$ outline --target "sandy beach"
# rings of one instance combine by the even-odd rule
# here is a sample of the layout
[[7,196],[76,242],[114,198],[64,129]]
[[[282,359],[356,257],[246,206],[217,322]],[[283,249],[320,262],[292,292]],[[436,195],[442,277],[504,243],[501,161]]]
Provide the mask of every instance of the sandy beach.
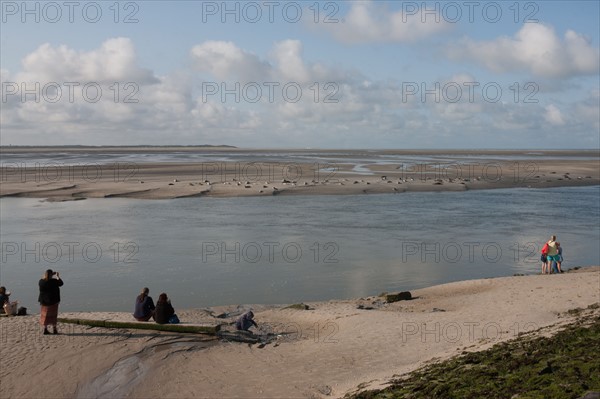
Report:
[[[37,315],[0,318],[2,368],[0,397],[75,398],[95,397],[170,398],[205,397],[273,398],[278,397],[316,398],[341,397],[358,389],[382,387],[393,377],[409,372],[428,362],[445,359],[466,351],[477,351],[516,337],[520,334],[551,334],[577,317],[566,312],[572,309],[586,309],[587,313],[600,311],[589,306],[600,302],[600,266],[594,266],[559,275],[530,275],[457,282],[412,291],[413,300],[388,303],[380,296],[351,300],[308,303],[309,310],[287,309],[283,306],[246,305],[182,311],[177,312],[183,323],[223,323],[223,330],[230,329],[235,313],[253,308],[261,330],[279,334],[278,339],[264,345],[222,341],[210,336],[139,330],[110,329],[60,323],[61,335],[47,337],[40,334]],[[131,321],[129,313],[61,313],[60,317]],[[232,316],[227,318],[213,317],[224,312]],[[30,384],[33,380],[50,382],[43,384]]]
[[[270,162],[265,150],[247,150],[223,148],[209,150],[212,155],[221,151],[253,157],[259,161],[244,162],[228,161],[202,162],[133,162],[91,163],[79,165],[62,165],[58,163],[29,164],[25,162],[3,162],[0,183],[0,197],[23,197],[44,198],[54,201],[79,200],[89,198],[111,198],[120,197],[146,199],[165,199],[208,196],[225,197],[285,195],[352,195],[394,193],[421,191],[460,191],[484,189],[526,187],[536,188],[593,185],[600,185],[600,170],[594,152],[568,151],[546,151],[552,159],[541,158],[528,151],[362,151],[320,150],[325,154],[338,154],[334,163],[320,160],[301,162]],[[445,156],[444,161],[399,163],[378,161],[375,156]],[[161,153],[169,148],[119,148],[102,150],[109,153],[146,154]],[[44,153],[48,148],[12,149],[5,147],[1,153],[22,154]],[[63,152],[95,154],[101,150],[62,148]],[[357,168],[352,159],[359,156],[374,158]],[[195,148],[177,148],[178,153],[192,152]],[[508,156],[520,156],[518,161],[502,159]],[[296,156],[303,151],[293,151]]]

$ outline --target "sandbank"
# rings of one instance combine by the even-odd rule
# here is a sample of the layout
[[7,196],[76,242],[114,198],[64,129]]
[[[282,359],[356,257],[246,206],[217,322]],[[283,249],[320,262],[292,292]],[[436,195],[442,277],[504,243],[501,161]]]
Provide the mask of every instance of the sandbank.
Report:
[[[440,150],[416,151],[386,150],[370,151],[348,150],[307,150],[307,162],[295,162],[267,161],[275,150],[249,150],[230,148],[202,148],[202,153],[213,154],[223,152],[252,156],[252,162],[225,161],[199,162],[115,162],[68,165],[53,163],[4,162],[1,168],[0,197],[26,197],[62,201],[104,198],[168,199],[195,197],[233,197],[287,195],[335,195],[396,194],[419,191],[457,191],[504,188],[541,188],[600,185],[599,154],[588,151],[547,151],[539,153],[532,151],[476,151]],[[146,154],[175,151],[168,147],[65,148],[61,151],[91,154],[103,151],[107,153]],[[409,160],[422,156],[443,156],[443,161],[422,161],[394,162],[381,160],[391,156],[407,156]],[[22,148],[2,147],[0,154],[35,154],[51,150],[42,148]],[[303,154],[302,150],[279,150],[278,156]],[[198,147],[176,147],[177,153],[200,151]],[[332,156],[337,160],[333,163],[320,160],[320,156]],[[357,166],[356,157],[363,160]]]

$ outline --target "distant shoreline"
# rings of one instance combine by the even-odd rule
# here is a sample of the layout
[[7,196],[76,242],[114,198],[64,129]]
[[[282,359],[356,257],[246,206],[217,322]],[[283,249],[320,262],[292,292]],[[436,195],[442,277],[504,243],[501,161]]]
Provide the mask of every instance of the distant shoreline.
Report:
[[109,146],[111,145],[103,146],[67,145],[62,146],[0,146],[0,153],[33,153],[49,151],[72,152],[101,152],[104,150],[116,150],[120,152],[147,151],[159,151],[173,149],[177,150],[220,149],[237,149],[237,147],[228,145],[171,145],[167,146],[153,145]]
[[242,153],[254,153],[258,154],[274,152],[293,153],[345,153],[354,154],[377,153],[389,155],[511,155],[524,155],[533,157],[546,155],[559,156],[600,156],[600,149],[346,149],[334,148],[330,149],[312,148],[246,148],[228,145],[142,145],[120,146],[88,146],[82,145],[50,146],[5,146],[0,146],[0,154],[23,153],[64,152],[84,153],[88,152],[101,153],[105,151],[125,153],[130,152],[136,153],[143,152],[161,152],[182,151],[186,152],[203,151],[232,151]]

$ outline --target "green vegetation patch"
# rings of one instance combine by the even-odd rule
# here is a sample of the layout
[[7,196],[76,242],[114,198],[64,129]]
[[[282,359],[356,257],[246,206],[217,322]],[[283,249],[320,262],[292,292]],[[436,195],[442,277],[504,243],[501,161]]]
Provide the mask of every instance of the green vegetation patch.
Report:
[[410,374],[404,379],[392,381],[392,385],[382,390],[364,391],[351,397],[357,399],[426,398],[460,399],[469,398],[579,398],[589,391],[600,391],[600,316],[594,315],[583,318],[551,337],[523,338],[500,344],[481,352],[467,353],[440,363],[426,366]]

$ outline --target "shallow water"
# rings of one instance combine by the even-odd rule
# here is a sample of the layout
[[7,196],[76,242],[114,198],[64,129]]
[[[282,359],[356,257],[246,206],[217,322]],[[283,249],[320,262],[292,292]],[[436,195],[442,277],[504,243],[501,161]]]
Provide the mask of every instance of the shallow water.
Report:
[[409,154],[389,154],[376,150],[352,151],[302,150],[296,151],[292,150],[280,151],[274,150],[246,151],[182,150],[169,150],[153,152],[125,152],[106,149],[101,152],[88,152],[84,151],[66,152],[55,151],[27,153],[15,152],[2,152],[0,159],[0,165],[8,169],[26,167],[49,168],[74,165],[101,165],[119,163],[139,163],[170,162],[179,163],[194,162],[203,163],[236,162],[245,163],[258,162],[291,164],[304,163],[315,164],[352,164],[358,166],[368,164],[400,164],[405,166],[426,163],[458,163],[462,164],[504,161],[525,161],[534,162],[538,160],[599,160],[597,151],[580,151],[576,154],[557,154],[551,151],[479,155],[475,153],[464,155],[455,154],[450,151],[446,154],[438,153],[413,155]]
[[169,293],[176,309],[243,303],[286,303],[366,296],[386,291],[409,290],[451,281],[538,272],[540,246],[554,233],[564,248],[565,267],[600,264],[598,245],[600,238],[600,186],[591,187],[540,189],[504,189],[480,191],[350,196],[289,196],[234,198],[194,198],[171,200],[98,199],[59,203],[42,202],[38,199],[4,198],[0,200],[2,249],[0,268],[1,281],[25,307],[37,312],[37,282],[44,270],[50,268],[60,271],[63,281],[61,309],[88,311],[129,311],[141,287],[148,286],[155,300],[162,291]]

